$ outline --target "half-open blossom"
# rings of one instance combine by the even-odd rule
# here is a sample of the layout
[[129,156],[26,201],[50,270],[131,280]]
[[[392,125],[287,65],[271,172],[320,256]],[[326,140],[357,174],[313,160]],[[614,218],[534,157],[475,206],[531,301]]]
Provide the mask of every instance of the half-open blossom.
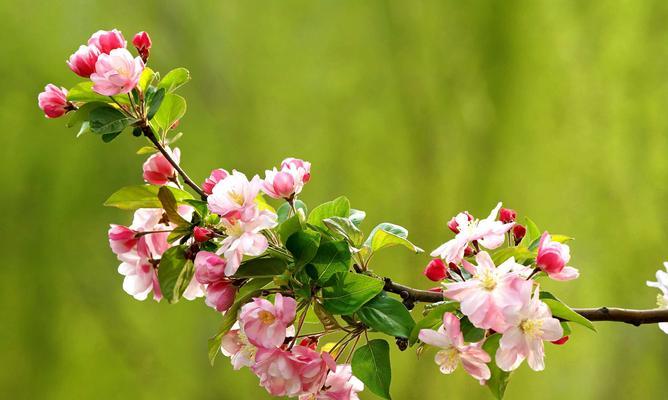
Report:
[[238,219],[246,221],[254,217],[257,207],[255,200],[259,193],[262,185],[262,180],[256,175],[249,181],[245,174],[235,170],[231,174],[220,180],[212,189],[212,193],[207,199],[210,211],[230,220],[234,220]]
[[231,330],[223,336],[221,346],[221,351],[225,356],[230,357],[232,366],[236,371],[244,367],[250,367],[254,364],[257,347],[251,344],[244,333],[238,328],[238,324],[235,324],[235,328]]
[[[659,289],[661,293],[657,295],[657,304],[659,308],[668,308],[668,262],[664,262],[664,266],[667,271],[658,270],[656,274],[656,281],[647,281],[647,286]],[[663,331],[668,334],[668,322],[659,322],[659,328]]]
[[145,31],[141,31],[134,36],[132,42],[135,47],[140,55],[140,56],[145,63],[149,56],[149,51],[151,47],[152,43],[149,35]]
[[216,169],[211,172],[210,176],[206,179],[202,185],[202,188],[205,193],[209,195],[211,194],[214,186],[221,180],[227,177],[229,174],[225,169],[219,168],[221,169]]
[[226,260],[225,273],[228,276],[233,275],[238,269],[244,255],[251,256],[259,256],[267,249],[268,245],[267,239],[261,232],[266,229],[271,229],[277,225],[277,215],[267,210],[259,211],[255,207],[254,212],[254,216],[246,221],[242,220],[237,220],[229,221],[224,219],[220,222],[225,228],[225,232],[227,236],[221,243],[218,253],[223,255]]
[[265,193],[271,197],[279,199],[282,198],[287,199],[292,197],[297,192],[297,182],[290,172],[278,171],[275,169],[265,171],[265,177],[262,188]]
[[524,298],[530,295],[532,283],[513,271],[524,267],[514,262],[513,256],[496,268],[488,253],[483,251],[476,255],[477,267],[464,260],[463,267],[472,274],[472,278],[462,282],[452,282],[444,284],[444,296],[461,302],[461,310],[475,326],[484,329],[492,329],[498,332],[503,332],[508,326],[503,313],[504,308],[512,306],[520,306]]
[[257,375],[260,380],[260,385],[264,387],[271,396],[286,396],[291,397],[296,396],[302,393],[302,385],[299,367],[294,361],[290,352],[275,347],[273,348],[259,348],[255,356],[255,362],[251,369]]
[[238,288],[228,279],[225,279],[206,285],[206,294],[205,303],[219,312],[225,312],[233,305]]
[[274,304],[263,298],[254,298],[252,302],[243,306],[239,315],[239,320],[243,330],[250,342],[259,347],[269,348],[281,345],[285,341],[287,327],[291,325],[295,318],[296,306],[296,301],[290,297],[284,297],[279,293],[275,295]]
[[52,84],[48,84],[45,88],[45,90],[38,95],[38,104],[47,118],[57,118],[65,114],[71,109],[71,105],[67,100],[67,90],[62,87],[58,87]]
[[227,278],[224,272],[227,261],[214,253],[203,251],[199,251],[196,256],[194,261],[195,271],[195,277],[200,283],[205,284],[213,283]]
[[548,232],[544,232],[540,240],[537,252],[536,263],[541,270],[547,273],[550,278],[561,281],[573,280],[579,276],[579,271],[572,267],[566,265],[570,259],[570,250],[568,245],[552,241]]
[[162,298],[162,294],[160,288],[157,278],[157,273],[151,263],[146,259],[137,255],[137,253],[127,253],[119,257],[122,262],[118,268],[118,273],[124,276],[123,287],[124,291],[132,296],[136,299],[141,301],[145,300],[150,292],[154,291],[154,299],[158,301]]
[[328,352],[319,352],[306,346],[298,345],[292,348],[292,359],[298,369],[301,382],[301,393],[316,393],[323,387],[328,372],[336,369],[336,364]]
[[349,364],[337,365],[335,371],[329,373],[321,390],[315,394],[307,394],[300,396],[299,400],[359,400],[358,393],[364,390],[364,384],[352,374],[352,369]]
[[97,47],[90,45],[81,45],[78,50],[69,57],[67,64],[71,70],[81,77],[88,78],[95,70],[95,66],[100,53],[99,49]]
[[519,309],[509,308],[504,311],[506,320],[510,327],[504,332],[500,340],[500,344],[496,354],[495,360],[498,367],[505,371],[515,370],[526,358],[530,368],[537,372],[544,369],[544,341],[555,341],[563,337],[563,329],[558,319],[552,317],[549,307],[539,299],[539,292],[537,288],[533,297],[527,298],[525,304]]
[[479,220],[471,219],[468,213],[462,212],[455,217],[455,223],[450,222],[448,226],[457,230],[456,237],[440,246],[431,253],[432,257],[441,257],[448,263],[452,262],[458,264],[463,259],[465,251],[470,242],[476,241],[483,247],[489,249],[495,249],[502,245],[504,241],[506,232],[512,228],[513,223],[505,223],[495,220],[502,203],[498,203],[486,219]]
[[111,96],[128,93],[136,87],[144,67],[144,63],[140,57],[133,58],[129,51],[124,48],[119,48],[111,50],[109,54],[102,54],[98,57],[95,68],[95,72],[91,74],[90,78],[94,84],[92,89],[99,94],[107,96]]
[[445,264],[442,259],[437,258],[430,261],[426,267],[423,273],[427,278],[433,281],[437,282],[442,280],[448,277],[448,273],[447,268]]
[[[158,152],[150,156],[143,165],[143,177],[146,182],[157,185],[164,185],[173,180],[176,179],[176,171],[173,166],[162,153]],[[167,147],[166,150],[177,164],[180,162],[180,151],[177,147],[173,151]]]
[[460,320],[453,314],[448,312],[443,315],[443,325],[436,331],[429,329],[421,329],[419,333],[419,339],[425,343],[440,348],[435,357],[435,362],[439,365],[441,373],[448,374],[454,372],[460,362],[464,368],[470,375],[479,380],[488,380],[491,375],[490,369],[487,365],[491,360],[490,356],[477,345],[466,345],[460,327]]
[[310,172],[311,166],[310,162],[295,158],[287,158],[282,161],[281,166],[282,171],[290,172],[298,183],[298,190],[295,192],[298,194],[305,183],[309,181],[311,176]]
[[109,243],[112,250],[115,254],[119,255],[127,253],[133,250],[137,244],[138,240],[136,237],[136,232],[129,228],[124,226],[112,224],[108,232]]
[[126,47],[127,43],[120,31],[114,29],[110,31],[100,30],[94,33],[88,41],[88,45],[95,46],[102,53],[106,54],[110,54],[112,50]]

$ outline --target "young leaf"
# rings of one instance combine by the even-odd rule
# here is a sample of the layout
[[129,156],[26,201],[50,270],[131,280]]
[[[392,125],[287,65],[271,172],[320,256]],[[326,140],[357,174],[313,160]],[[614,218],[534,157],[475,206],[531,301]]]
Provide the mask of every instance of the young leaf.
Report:
[[405,228],[391,223],[381,223],[373,229],[364,244],[365,246],[370,248],[372,252],[374,252],[383,248],[401,245],[417,253],[423,252],[423,250],[407,240],[408,232]]
[[341,272],[347,272],[350,267],[351,256],[349,247],[345,241],[328,241],[321,244],[314,258],[310,261],[314,266],[318,274],[317,281],[322,284],[328,280],[334,273]]
[[596,329],[591,321],[580,315],[549,292],[541,291],[539,295],[540,300],[546,304],[551,309],[553,317],[562,319],[576,323],[588,328],[596,333]]
[[383,290],[384,283],[378,279],[367,276],[354,273],[342,272],[332,275],[333,285],[322,289],[323,305],[327,311],[337,315],[348,315],[354,313],[365,303],[370,300]]
[[285,221],[279,225],[277,229],[282,242],[286,243],[289,237],[295,233],[302,230],[301,222],[298,215],[294,215]]
[[348,199],[343,196],[322,204],[314,208],[309,215],[307,221],[310,224],[325,229],[327,228],[323,222],[324,219],[338,216],[339,217],[348,217],[350,210],[350,203]]
[[499,265],[511,257],[515,257],[515,262],[520,263],[520,264],[527,260],[534,258],[536,254],[528,249],[528,248],[521,245],[514,247],[509,247],[501,249],[495,252],[491,256],[493,261],[495,265]]
[[90,128],[93,133],[101,134],[101,135],[114,133],[118,134],[126,128],[136,122],[136,119],[128,117],[116,108],[109,106],[98,107],[91,110],[89,116]]
[[185,258],[185,246],[174,246],[165,251],[161,258],[158,270],[158,278],[163,296],[167,299],[169,303],[176,303],[184,292],[194,275],[194,267],[192,261]]
[[[105,201],[104,205],[125,210],[135,210],[141,208],[161,208],[162,205],[158,197],[158,192],[161,186],[149,185],[132,186],[124,187],[115,192]],[[174,196],[177,202],[181,203],[188,199],[194,198],[188,192],[172,187],[168,187]]]
[[[79,83],[73,87],[68,91],[67,100],[71,102],[80,102],[84,103],[93,102],[100,102],[109,103],[113,101],[109,98],[111,97],[100,95],[92,90],[93,82],[89,80]],[[122,104],[129,104],[129,99],[125,96],[115,96],[114,99]]]
[[313,303],[313,309],[315,314],[326,330],[329,331],[342,328],[338,322],[334,316],[327,312],[324,308],[318,301]]
[[95,101],[84,104],[76,111],[70,114],[71,116],[66,124],[66,127],[70,128],[75,126],[88,120],[92,110],[102,107],[108,107],[107,103],[99,102]]
[[161,130],[165,131],[169,130],[174,123],[181,118],[182,118],[186,111],[186,102],[184,98],[178,95],[169,93],[165,95],[159,108],[152,120],[151,123]]
[[112,141],[121,134],[121,131],[117,131],[119,132],[113,132],[102,134],[101,138],[104,143],[108,143]]
[[165,94],[165,89],[159,89],[151,98],[148,110],[147,117],[148,120],[152,120],[156,114],[160,107],[163,101]]
[[145,67],[140,76],[140,78],[138,84],[139,89],[143,92],[146,92],[148,86],[152,83],[156,76],[155,72],[150,68],[149,67]]
[[287,267],[287,263],[283,260],[276,258],[254,258],[241,263],[240,267],[234,275],[234,278],[268,277],[272,277],[284,273]]
[[[277,215],[277,220],[279,224],[287,220],[290,216],[291,211],[291,207],[288,202],[284,202],[276,211]],[[295,200],[294,205],[297,210],[303,210],[305,216],[307,214],[307,206],[303,201],[299,200]]]
[[359,227],[365,218],[366,216],[366,212],[361,210],[354,209],[350,209],[350,210],[348,218],[355,226],[359,228]]
[[353,356],[351,365],[353,374],[362,381],[371,392],[387,400],[391,400],[390,390],[391,378],[391,368],[389,354],[389,345],[385,340],[379,339],[375,339],[368,342],[368,344],[357,349]]
[[415,322],[406,308],[401,302],[381,292],[381,293],[361,307],[357,312],[357,316],[368,326],[378,331],[394,337],[398,337],[409,338],[412,331],[415,326]]
[[364,238],[362,233],[350,219],[341,217],[331,217],[323,220],[324,225],[331,231],[343,237],[354,247],[360,247]]
[[492,360],[488,365],[491,372],[491,378],[485,383],[497,400],[501,400],[504,396],[510,377],[510,373],[502,370],[498,367],[494,361],[496,352],[499,346],[499,341],[502,335],[496,333],[488,337],[483,345],[483,349],[488,353]]
[[475,327],[470,321],[467,316],[460,319],[460,324],[463,335],[466,342],[470,342],[472,343],[481,341],[485,336],[486,330]]
[[191,78],[189,71],[185,68],[180,67],[172,70],[167,73],[157,86],[158,89],[165,89],[169,94],[189,81]]
[[294,257],[295,268],[297,269],[307,264],[316,255],[320,241],[320,235],[314,232],[308,231],[298,231],[291,235],[286,242],[286,247]]
[[165,211],[170,222],[180,226],[185,226],[190,224],[190,222],[184,219],[178,212],[178,206],[177,201],[172,191],[166,186],[161,186],[158,192],[158,199],[160,200],[162,207]]

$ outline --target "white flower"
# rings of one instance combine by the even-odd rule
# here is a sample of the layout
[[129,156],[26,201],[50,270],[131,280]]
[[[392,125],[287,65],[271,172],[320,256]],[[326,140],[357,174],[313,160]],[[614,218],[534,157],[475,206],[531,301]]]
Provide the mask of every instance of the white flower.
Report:
[[[647,286],[652,287],[659,289],[662,293],[657,295],[657,305],[661,308],[668,308],[668,271],[668,262],[664,262],[664,266],[667,271],[659,270],[656,273],[657,281],[647,281]],[[668,334],[668,322],[659,323],[659,328],[663,331]]]

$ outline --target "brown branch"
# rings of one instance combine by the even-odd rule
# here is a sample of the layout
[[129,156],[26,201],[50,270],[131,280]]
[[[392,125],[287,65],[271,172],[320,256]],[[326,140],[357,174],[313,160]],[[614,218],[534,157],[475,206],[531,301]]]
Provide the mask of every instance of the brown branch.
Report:
[[[652,324],[662,322],[668,322],[668,309],[657,309],[641,310],[601,307],[599,308],[577,308],[573,310],[579,314],[591,321],[601,321],[622,322],[638,326],[642,324]],[[385,278],[385,291],[400,295],[404,299],[404,303],[410,309],[415,302],[435,303],[444,300],[442,293],[431,291],[417,289],[393,282],[390,278]]]
[[207,200],[207,195],[186,173],[174,160],[164,147],[158,140],[155,135],[153,131],[148,124],[144,124],[141,128],[144,134],[162,154],[181,176],[186,184],[199,194],[202,200]]

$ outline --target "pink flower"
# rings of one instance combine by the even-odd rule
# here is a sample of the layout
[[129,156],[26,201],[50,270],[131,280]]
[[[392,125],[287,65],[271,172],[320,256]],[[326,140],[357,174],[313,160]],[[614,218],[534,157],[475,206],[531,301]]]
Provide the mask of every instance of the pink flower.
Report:
[[145,63],[149,56],[149,51],[151,47],[152,43],[149,36],[146,32],[142,31],[135,35],[132,42],[135,47],[143,60]]
[[[143,177],[146,182],[157,185],[164,185],[173,180],[176,179],[176,171],[172,165],[162,153],[155,153],[149,157],[143,165]],[[180,151],[177,147],[173,151],[167,148],[167,152],[170,153],[172,159],[178,164],[180,161]]]
[[452,220],[448,223],[448,227],[452,230],[457,232],[455,238],[445,243],[436,249],[431,254],[432,257],[441,257],[448,263],[452,262],[458,264],[463,259],[465,251],[470,242],[476,241],[483,247],[491,250],[497,248],[503,244],[505,237],[505,233],[512,228],[513,223],[509,223],[505,224],[496,220],[497,213],[501,207],[502,203],[498,203],[487,218],[482,220],[473,220],[468,213],[464,212],[457,215],[454,222]]
[[45,114],[46,118],[57,118],[65,114],[72,108],[70,104],[67,100],[67,91],[64,87],[59,88],[52,84],[48,84],[45,88],[45,90],[38,95],[38,103],[39,107]]
[[262,185],[261,179],[255,175],[250,182],[243,173],[234,170],[231,175],[227,176],[214,185],[212,190],[212,194],[207,198],[209,209],[214,213],[218,214],[222,217],[232,220],[236,219],[247,220],[254,217],[257,208],[255,200],[259,193]]
[[282,161],[281,166],[281,170],[289,172],[293,175],[296,181],[301,183],[298,193],[301,191],[301,187],[310,180],[310,173],[311,163],[300,159],[294,158],[287,158]]
[[244,332],[248,338],[249,342],[259,347],[269,348],[282,345],[285,339],[287,327],[291,325],[295,317],[296,307],[296,302],[293,298],[283,297],[279,292],[275,297],[274,304],[263,298],[254,298],[252,302],[244,305],[241,310],[239,317],[240,323]]
[[544,369],[544,346],[543,341],[555,341],[563,337],[563,330],[558,320],[552,317],[549,307],[540,301],[538,288],[532,298],[527,297],[523,306],[519,309],[505,309],[505,317],[510,327],[503,334],[496,356],[496,363],[503,371],[510,371],[516,369],[525,358],[528,362],[529,367],[535,371],[540,371]]
[[229,279],[224,279],[207,285],[206,290],[206,296],[205,303],[219,312],[225,312],[231,307],[234,302],[237,291],[237,287]]
[[352,370],[350,364],[338,365],[335,371],[328,374],[322,390],[316,394],[307,394],[300,396],[299,400],[359,400],[358,393],[364,390],[364,384],[352,374]]
[[213,253],[205,251],[201,251],[197,253],[194,261],[195,271],[195,277],[201,284],[210,284],[225,279],[225,275],[224,271],[226,264],[226,260]]
[[86,78],[90,77],[93,72],[95,72],[95,66],[100,53],[99,49],[97,47],[89,45],[82,45],[76,52],[72,54],[67,62],[67,64],[73,72],[82,77]]
[[441,348],[435,356],[435,361],[440,367],[440,371],[444,374],[449,374],[455,371],[460,361],[465,369],[470,375],[479,380],[488,380],[491,376],[491,372],[487,365],[491,360],[490,356],[477,345],[465,345],[463,335],[460,328],[460,320],[453,314],[448,312],[443,315],[443,325],[436,331],[429,329],[421,329],[419,335],[419,339],[427,344]]
[[251,368],[254,373],[260,378],[260,385],[264,387],[271,396],[287,396],[292,397],[301,394],[302,390],[302,385],[299,367],[294,361],[291,354],[287,351],[277,348],[259,348],[255,357],[255,363]]
[[330,354],[326,352],[321,353],[306,346],[298,345],[292,348],[292,360],[298,368],[302,386],[301,389],[302,393],[316,393],[323,387],[328,371],[336,369],[336,364]]
[[246,216],[249,220],[236,220],[230,221],[223,219],[220,223],[225,227],[227,236],[221,243],[218,253],[223,255],[226,260],[225,273],[228,276],[233,275],[238,269],[244,255],[251,256],[258,256],[265,252],[268,246],[268,242],[266,237],[260,232],[266,229],[271,229],[277,225],[277,215],[266,210],[259,211],[254,207],[252,217]]
[[154,290],[154,300],[159,301],[162,297],[157,277],[157,273],[153,266],[149,263],[147,259],[139,257],[136,253],[127,253],[120,257],[122,261],[118,268],[118,273],[124,276],[123,287],[124,291],[132,296],[136,299],[141,301],[145,300],[150,292]]
[[239,329],[233,329],[223,336],[221,347],[221,351],[225,356],[230,357],[234,370],[238,370],[244,367],[251,367],[254,363],[257,348],[249,342],[245,334]]
[[529,295],[532,286],[532,282],[523,278],[513,270],[518,269],[524,270],[524,266],[516,264],[512,256],[496,268],[488,252],[481,252],[476,255],[477,267],[464,260],[463,267],[473,275],[471,279],[461,282],[444,283],[444,296],[461,302],[461,310],[475,326],[484,329],[492,329],[498,332],[503,332],[508,326],[504,318],[503,309],[512,306],[520,306],[525,295]]
[[202,185],[202,188],[205,193],[209,195],[212,194],[213,187],[221,180],[227,177],[230,174],[224,169],[216,169],[212,171],[210,176],[206,179]]
[[120,31],[114,29],[110,31],[106,31],[100,30],[94,33],[88,41],[88,45],[95,46],[101,53],[108,54],[114,49],[125,48],[127,44]]
[[541,270],[547,273],[550,278],[561,281],[573,280],[579,276],[579,271],[572,267],[566,265],[570,259],[570,250],[568,245],[552,241],[548,232],[544,232],[540,240],[537,252],[536,263]]
[[136,232],[124,226],[112,224],[108,232],[109,243],[112,250],[115,254],[120,255],[132,251],[137,244],[138,240],[136,237]]
[[95,66],[95,72],[91,74],[90,79],[94,82],[93,90],[102,95],[111,96],[128,93],[136,87],[142,72],[144,68],[144,64],[140,57],[133,58],[129,51],[124,48],[116,48],[108,54],[102,54],[99,56]]
[[273,198],[282,198],[289,199],[295,195],[297,188],[297,183],[294,178],[289,172],[279,171],[275,169],[265,171],[265,177],[262,189],[268,195]]
[[437,282],[443,280],[449,276],[446,266],[442,259],[437,258],[430,261],[426,267],[423,273],[427,278],[433,281]]

